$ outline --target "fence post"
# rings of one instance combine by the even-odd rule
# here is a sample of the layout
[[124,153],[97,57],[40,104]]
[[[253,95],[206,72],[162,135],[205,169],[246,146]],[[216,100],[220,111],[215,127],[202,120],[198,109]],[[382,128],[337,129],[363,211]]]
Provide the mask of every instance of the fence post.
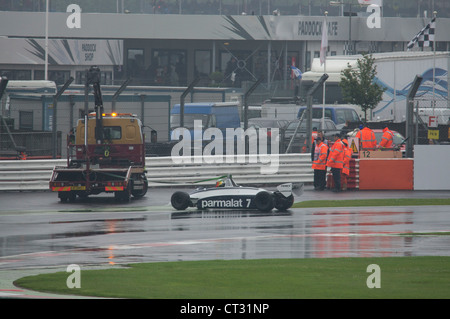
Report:
[[413,122],[414,102],[414,98],[417,92],[417,91],[421,84],[423,77],[417,74],[411,86],[407,95],[406,116],[406,158],[413,158],[413,128],[414,130]]
[[55,95],[53,98],[53,106],[52,127],[52,153],[54,160],[57,156],[57,104],[60,97],[63,93],[73,81],[75,79],[71,76]]
[[181,94],[180,99],[180,127],[184,127],[184,113],[185,97],[191,92],[192,92],[196,84],[200,81],[200,77],[198,77],[192,81],[184,92]]

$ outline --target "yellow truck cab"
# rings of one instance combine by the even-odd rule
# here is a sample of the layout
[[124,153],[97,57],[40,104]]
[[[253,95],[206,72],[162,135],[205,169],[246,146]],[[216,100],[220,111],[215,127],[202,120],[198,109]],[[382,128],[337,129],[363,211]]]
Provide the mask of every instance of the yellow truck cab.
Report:
[[[142,126],[140,119],[135,115],[128,113],[112,113],[106,114],[103,114],[103,128],[105,141],[110,141],[104,144],[143,144],[143,136],[141,128]],[[88,144],[96,144],[95,131],[96,122],[91,118],[95,118],[95,113],[89,113],[88,130]],[[85,144],[85,128],[84,119],[80,119],[77,126],[75,144]]]
[[[94,158],[94,162],[101,164],[102,166],[109,165],[115,165],[124,166],[126,161],[130,164],[144,164],[145,156],[144,137],[142,131],[142,124],[139,118],[135,115],[128,113],[107,113],[102,115],[103,129],[103,144],[97,144],[95,113],[90,113],[88,121],[88,149],[90,156]],[[75,134],[76,156],[77,161],[82,160],[84,156],[85,134],[85,119],[79,119]]]

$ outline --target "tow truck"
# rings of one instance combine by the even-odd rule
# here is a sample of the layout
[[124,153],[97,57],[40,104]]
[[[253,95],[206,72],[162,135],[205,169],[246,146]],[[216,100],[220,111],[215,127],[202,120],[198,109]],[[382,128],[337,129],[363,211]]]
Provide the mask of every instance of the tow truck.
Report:
[[142,123],[136,115],[125,113],[104,113],[100,85],[100,70],[96,67],[91,67],[87,75],[86,90],[86,95],[92,83],[95,100],[95,112],[86,113],[84,118],[79,119],[76,128],[72,130],[67,137],[67,166],[54,166],[49,183],[50,191],[57,192],[60,202],[75,201],[77,197],[85,198],[90,195],[95,195],[103,192],[114,193],[116,200],[129,202],[131,197],[143,197],[147,193],[148,185],[145,167],[145,141],[142,129]]

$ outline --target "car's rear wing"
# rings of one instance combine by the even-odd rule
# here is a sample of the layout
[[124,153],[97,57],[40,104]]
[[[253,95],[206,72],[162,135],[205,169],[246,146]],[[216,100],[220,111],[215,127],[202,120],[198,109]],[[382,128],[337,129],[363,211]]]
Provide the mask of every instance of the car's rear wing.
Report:
[[286,197],[290,196],[291,194],[298,197],[302,195],[304,190],[304,183],[285,183],[277,186],[277,190]]

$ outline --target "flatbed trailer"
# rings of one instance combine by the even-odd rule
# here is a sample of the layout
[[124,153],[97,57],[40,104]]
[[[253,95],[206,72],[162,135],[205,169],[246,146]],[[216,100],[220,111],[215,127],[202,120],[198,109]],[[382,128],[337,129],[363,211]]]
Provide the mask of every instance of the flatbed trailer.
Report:
[[129,201],[131,196],[138,197],[144,196],[148,187],[145,176],[145,171],[143,167],[131,166],[127,168],[92,168],[88,170],[84,168],[75,168],[56,166],[53,171],[50,184],[51,191],[57,192],[61,201],[74,201],[77,195],[83,198],[88,196],[102,193],[102,192],[115,194],[116,199],[125,201]]

